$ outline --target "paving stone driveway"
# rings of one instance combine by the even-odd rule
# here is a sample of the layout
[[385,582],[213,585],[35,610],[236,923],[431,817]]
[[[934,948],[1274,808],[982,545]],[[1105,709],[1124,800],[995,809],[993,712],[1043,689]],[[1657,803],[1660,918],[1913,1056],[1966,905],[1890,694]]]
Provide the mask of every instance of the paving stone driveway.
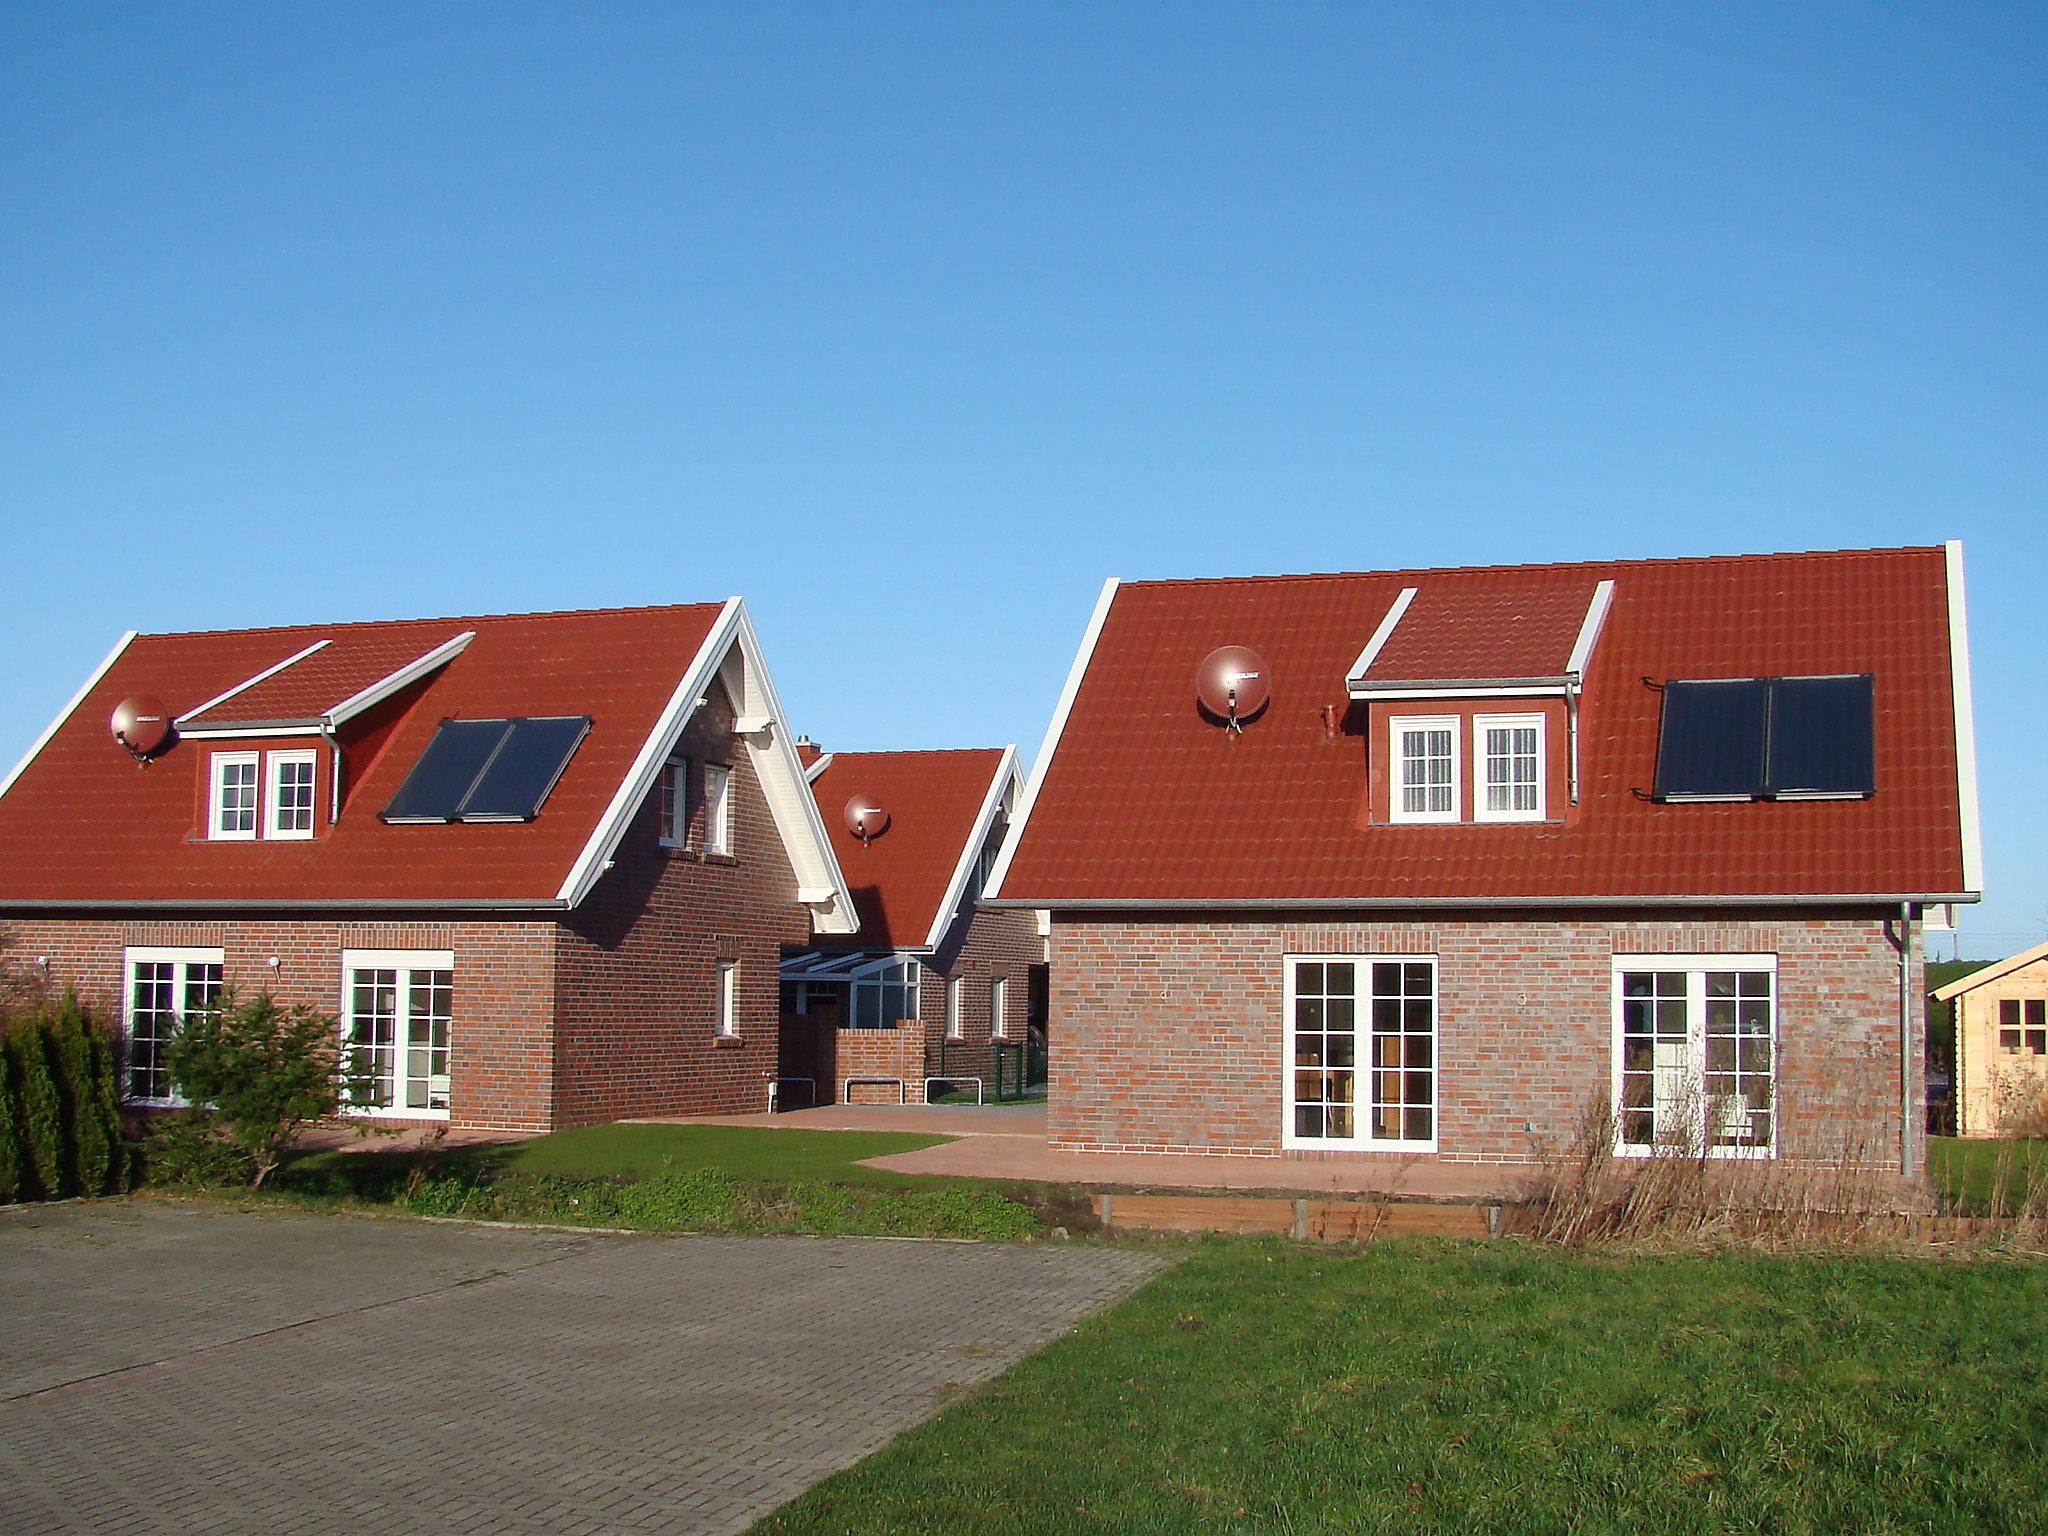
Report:
[[0,1531],[489,1532],[734,1531],[933,1412],[952,1391],[979,1382],[1143,1281],[1156,1266],[1147,1254],[1084,1246],[1016,1246],[790,1238],[612,1237],[135,1203],[0,1212]]

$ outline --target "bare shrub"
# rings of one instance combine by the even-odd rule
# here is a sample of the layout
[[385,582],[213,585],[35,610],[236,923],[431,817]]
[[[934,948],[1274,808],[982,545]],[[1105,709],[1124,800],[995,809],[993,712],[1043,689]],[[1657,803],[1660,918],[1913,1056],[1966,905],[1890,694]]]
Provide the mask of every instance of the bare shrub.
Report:
[[2035,1139],[2048,1138],[2048,1075],[2021,1069],[2002,1071],[1995,1076],[1992,1087],[1995,1131],[2001,1137]]

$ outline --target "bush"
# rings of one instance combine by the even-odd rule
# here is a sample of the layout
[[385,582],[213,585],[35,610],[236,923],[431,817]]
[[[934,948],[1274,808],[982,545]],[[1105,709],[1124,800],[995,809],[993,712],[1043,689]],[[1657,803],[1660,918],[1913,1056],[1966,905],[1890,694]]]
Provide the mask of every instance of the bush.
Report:
[[225,1132],[217,1112],[202,1108],[163,1112],[152,1117],[140,1150],[144,1177],[151,1183],[206,1189],[250,1184],[256,1167],[249,1148]]
[[20,1017],[8,1026],[5,1048],[16,1093],[15,1110],[20,1192],[23,1198],[58,1198],[63,1192],[63,1127],[59,1095],[50,1069],[45,1022],[37,1017]]
[[111,1138],[102,1113],[92,1036],[95,1031],[74,993],[67,992],[45,1021],[48,1048],[60,1103],[66,1192],[91,1196],[107,1192],[119,1142],[118,1130]]
[[20,1183],[19,1154],[15,1087],[8,1053],[4,1048],[4,1041],[0,1041],[0,1203],[8,1203],[16,1198]]
[[169,1041],[166,1066],[185,1099],[212,1107],[211,1133],[232,1143],[247,1158],[249,1184],[260,1187],[275,1171],[293,1140],[310,1124],[336,1113],[346,1099],[367,1103],[375,1087],[370,1078],[354,1068],[350,1054],[342,1048],[336,1017],[304,1005],[286,1007],[266,991],[245,1002],[228,993],[216,1009],[188,1014]]

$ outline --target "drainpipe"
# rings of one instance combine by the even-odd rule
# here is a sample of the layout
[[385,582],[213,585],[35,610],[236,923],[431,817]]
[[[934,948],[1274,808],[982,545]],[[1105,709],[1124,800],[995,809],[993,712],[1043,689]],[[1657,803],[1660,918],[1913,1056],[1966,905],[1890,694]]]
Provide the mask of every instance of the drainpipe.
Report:
[[1892,939],[1890,918],[1886,920],[1886,935],[1899,951],[1900,1105],[1901,1109],[1900,1144],[1902,1174],[1909,1179],[1917,1174],[1917,1139],[1913,1118],[1912,1074],[1916,1067],[1912,1046],[1911,1013],[1911,960],[1913,949],[1914,904],[1901,901],[1897,939]]
[[1569,804],[1576,806],[1579,801],[1578,691],[1580,678],[1575,674],[1567,674],[1565,689],[1565,699],[1567,711]]
[[331,722],[323,718],[319,723],[320,732],[330,749],[330,825],[337,824],[342,788],[342,753]]

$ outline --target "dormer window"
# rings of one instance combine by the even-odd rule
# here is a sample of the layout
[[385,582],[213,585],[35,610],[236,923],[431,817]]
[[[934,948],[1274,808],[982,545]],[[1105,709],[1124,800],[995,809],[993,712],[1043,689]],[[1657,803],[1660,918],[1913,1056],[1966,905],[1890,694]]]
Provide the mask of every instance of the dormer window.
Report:
[[265,830],[265,837],[279,839],[308,839],[314,835],[314,818],[316,756],[311,750],[267,753],[268,783],[268,819]]
[[1544,816],[1544,720],[1540,714],[1476,717],[1474,727],[1483,773],[1475,819],[1486,821],[1542,820]]
[[259,754],[254,752],[221,752],[211,756],[210,810],[209,837],[222,840],[252,840],[257,836]]
[[1459,752],[1460,720],[1447,717],[1397,718],[1391,722],[1392,757],[1396,771],[1391,820],[1402,822],[1449,822],[1459,820]]

